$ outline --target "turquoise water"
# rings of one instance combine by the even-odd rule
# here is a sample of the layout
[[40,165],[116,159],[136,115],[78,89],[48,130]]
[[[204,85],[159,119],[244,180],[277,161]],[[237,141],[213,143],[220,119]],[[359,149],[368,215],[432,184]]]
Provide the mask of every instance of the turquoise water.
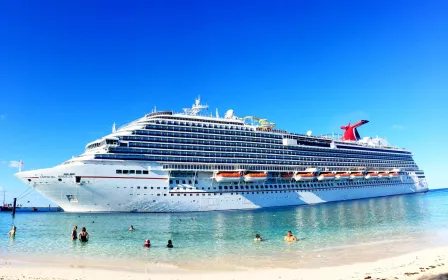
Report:
[[[6,258],[50,259],[57,255],[59,259],[130,262],[139,265],[158,262],[199,269],[211,267],[296,266],[313,262],[317,259],[321,262],[329,262],[345,257],[357,258],[359,252],[370,250],[380,250],[378,254],[399,250],[398,245],[413,249],[447,242],[441,238],[448,230],[448,190],[421,194],[389,197],[306,206],[240,211],[170,214],[84,214],[62,213],[17,213],[13,220],[10,213],[0,213],[0,256]],[[70,240],[72,225],[85,226],[90,236],[89,244],[81,244]],[[302,240],[294,244],[286,244],[282,238],[289,229]],[[16,238],[12,240],[7,237],[7,233],[14,223],[18,229]],[[256,233],[260,233],[266,241],[257,244],[252,241]],[[142,247],[144,239],[150,239],[153,247],[146,249]],[[172,238],[175,248],[170,250],[165,247],[168,239]],[[136,228],[134,232],[127,231],[131,224]]]

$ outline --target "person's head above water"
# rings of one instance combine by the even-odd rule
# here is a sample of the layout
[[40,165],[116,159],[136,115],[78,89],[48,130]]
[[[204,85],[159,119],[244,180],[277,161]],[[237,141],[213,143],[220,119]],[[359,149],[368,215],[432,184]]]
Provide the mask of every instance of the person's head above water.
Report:
[[73,228],[74,232],[75,230],[76,232],[77,228],[76,224]]
[[287,236],[293,236],[292,231],[288,231],[287,234]]
[[168,240],[168,245],[172,245],[172,240]]
[[86,232],[86,228],[84,226],[82,229],[82,232]]
[[150,244],[150,240],[148,239],[146,239],[145,242],[145,244]]
[[261,238],[260,234],[256,234],[255,238],[256,237],[257,238]]

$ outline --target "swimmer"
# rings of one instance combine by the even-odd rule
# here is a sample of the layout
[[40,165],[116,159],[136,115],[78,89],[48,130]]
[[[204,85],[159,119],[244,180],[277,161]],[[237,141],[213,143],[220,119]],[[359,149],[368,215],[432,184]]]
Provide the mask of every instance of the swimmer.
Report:
[[133,231],[134,229],[133,225],[131,225],[129,229],[129,231]]
[[144,244],[143,247],[148,248],[151,246],[150,240],[148,239],[146,239]]
[[173,248],[174,247],[172,243],[172,240],[168,240],[167,248]]
[[15,227],[17,226],[13,226],[12,228],[8,233],[9,236],[14,238],[16,233],[17,228]]
[[81,232],[79,234],[79,240],[82,242],[86,242],[90,239],[89,238],[88,232],[87,232],[85,227],[83,227]]
[[256,234],[254,241],[263,241],[263,238],[261,238],[260,234]]
[[291,231],[288,231],[286,237],[285,235],[284,241],[289,242],[293,242],[297,241],[296,237],[293,235]]
[[73,240],[77,240],[77,226],[75,225],[72,231],[71,238]]

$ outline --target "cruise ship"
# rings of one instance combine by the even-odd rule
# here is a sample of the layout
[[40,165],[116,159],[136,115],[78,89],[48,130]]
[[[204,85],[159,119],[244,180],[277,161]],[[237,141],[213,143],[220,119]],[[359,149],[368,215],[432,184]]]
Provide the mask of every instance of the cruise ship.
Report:
[[416,165],[410,151],[391,146],[382,138],[360,137],[357,128],[369,122],[364,120],[341,127],[343,137],[315,136],[310,133],[298,134],[277,129],[275,123],[254,116],[238,117],[229,109],[223,117],[209,113],[207,105],[203,105],[198,97],[193,105],[180,113],[156,110],[118,129],[113,125],[111,133],[86,145],[84,153],[51,168],[17,172],[15,176],[33,189],[63,208],[67,212],[174,212],[249,209],[311,204],[424,192],[428,190],[424,172]]

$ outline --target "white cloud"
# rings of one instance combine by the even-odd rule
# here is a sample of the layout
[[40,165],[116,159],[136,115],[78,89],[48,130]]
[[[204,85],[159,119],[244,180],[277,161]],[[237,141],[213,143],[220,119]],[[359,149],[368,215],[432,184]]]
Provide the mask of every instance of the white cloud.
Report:
[[18,168],[20,165],[20,161],[9,161],[9,167],[16,168]]
[[395,124],[392,126],[393,129],[402,130],[406,128],[402,125],[398,124]]

